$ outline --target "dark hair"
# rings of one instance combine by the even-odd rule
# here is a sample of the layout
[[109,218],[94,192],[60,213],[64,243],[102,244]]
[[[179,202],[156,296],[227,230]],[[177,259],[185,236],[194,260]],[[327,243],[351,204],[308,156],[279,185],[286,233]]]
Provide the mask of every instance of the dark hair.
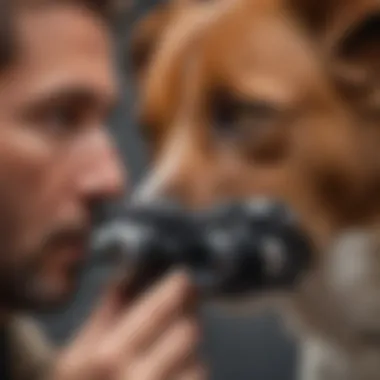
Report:
[[77,7],[84,7],[92,11],[97,15],[105,20],[111,27],[115,16],[118,14],[118,7],[115,0],[0,0],[0,72],[8,67],[11,63],[14,57],[17,46],[13,31],[12,21],[19,9],[28,7],[32,8],[36,7],[51,6],[62,4],[71,4]]

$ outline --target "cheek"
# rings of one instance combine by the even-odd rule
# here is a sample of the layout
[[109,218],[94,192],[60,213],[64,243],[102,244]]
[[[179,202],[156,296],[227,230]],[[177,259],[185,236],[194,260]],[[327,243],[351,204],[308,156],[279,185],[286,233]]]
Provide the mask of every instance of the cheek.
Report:
[[358,191],[361,185],[363,177],[363,169],[360,149],[361,141],[360,137],[350,123],[338,119],[321,117],[319,120],[305,122],[302,128],[298,128],[297,134],[294,139],[293,160],[298,169],[305,177],[310,185],[313,185],[320,194],[323,200],[331,204],[349,201]]
[[220,177],[223,178],[224,183],[231,189],[235,189],[236,195],[254,196],[255,195],[282,196],[284,194],[289,172],[288,162],[285,158],[273,161],[268,161],[257,156],[247,156],[241,152],[238,146],[223,150],[219,149],[217,157],[218,157]]
[[308,181],[295,163],[291,161],[285,161],[275,167],[262,165],[246,162],[235,163],[235,169],[226,174],[224,178],[228,195],[232,195],[236,197],[246,199],[252,197],[262,196],[272,198],[286,203],[297,215],[303,228],[312,238],[318,246],[324,244],[329,238],[333,230],[334,226],[318,196],[313,189]]
[[8,228],[13,229],[15,234],[20,233],[28,225],[32,225],[37,214],[43,212],[46,208],[43,202],[47,175],[51,170],[53,159],[53,148],[45,142],[26,133],[16,132],[11,133],[1,132],[8,135],[3,137],[0,147],[0,208],[1,215],[5,216],[9,221]]
[[43,148],[40,144],[35,143],[30,138],[29,141],[7,141],[1,144],[0,157],[0,175],[4,180],[8,176],[9,184],[14,183],[19,189],[23,188],[25,193],[33,192],[34,188],[40,183],[42,178],[48,167],[52,157],[50,149],[40,149]]
[[283,196],[284,188],[283,179],[285,176],[286,171],[283,167],[271,166],[262,166],[249,159],[232,151],[219,151],[213,167],[210,171],[210,177],[213,178],[213,186],[216,192],[223,198],[247,198],[257,196]]
[[363,173],[366,173],[366,177],[364,180],[368,185],[368,187],[376,188],[376,192],[378,195],[378,190],[380,187],[380,152],[379,148],[380,140],[380,114],[379,116],[379,120],[376,120],[376,122],[366,125],[366,127],[362,128],[361,132],[363,136],[361,147],[361,155],[363,159]]

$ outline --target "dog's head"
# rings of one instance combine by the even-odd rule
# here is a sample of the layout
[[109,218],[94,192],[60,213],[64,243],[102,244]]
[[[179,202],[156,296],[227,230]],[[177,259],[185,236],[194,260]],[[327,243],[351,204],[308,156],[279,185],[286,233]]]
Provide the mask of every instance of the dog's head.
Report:
[[[349,266],[339,247],[331,251],[334,242],[343,243],[346,232],[357,227],[369,233],[378,221],[380,214],[380,150],[376,147],[380,141],[380,9],[374,2],[350,1],[351,8],[347,8],[339,1],[330,9],[331,2],[309,2],[293,0],[248,0],[210,2],[191,1],[170,6],[145,21],[136,38],[136,71],[139,75],[141,121],[150,149],[153,167],[151,173],[138,190],[136,197],[144,201],[173,196],[191,207],[202,207],[221,200],[265,195],[283,200],[295,209],[320,250],[318,269],[335,267],[334,274],[323,281],[336,296],[368,285],[372,290],[374,280],[380,281],[380,253],[368,248],[361,254],[362,272],[348,273],[356,254],[348,255]],[[342,316],[352,300],[350,297],[342,307]],[[380,302],[377,316],[380,321]]]

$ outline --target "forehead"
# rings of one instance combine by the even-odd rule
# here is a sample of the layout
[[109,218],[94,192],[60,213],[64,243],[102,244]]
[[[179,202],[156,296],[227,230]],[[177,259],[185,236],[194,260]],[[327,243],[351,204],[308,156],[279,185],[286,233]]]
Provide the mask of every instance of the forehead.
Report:
[[26,96],[28,91],[37,92],[46,90],[50,87],[62,85],[67,86],[71,84],[89,86],[104,93],[115,93],[112,61],[111,41],[106,26],[90,12],[74,6],[63,6],[53,5],[45,8],[31,9],[20,11],[15,19],[16,51],[16,59],[9,72],[4,72],[4,78],[13,76],[14,80],[9,82],[7,89],[9,96],[13,89],[16,93],[21,86]]
[[[178,108],[195,111],[203,108],[209,104],[208,98],[214,89],[221,88],[248,99],[266,100],[287,107],[295,106],[297,102],[302,103],[306,96],[330,99],[330,87],[317,54],[310,40],[298,25],[292,15],[286,13],[285,0],[235,0],[234,2],[221,0],[210,9],[211,16],[203,17],[202,28],[193,28],[187,38],[182,40],[182,44],[177,44],[172,54],[167,54],[167,50],[173,45],[166,40],[160,46],[160,54],[156,55],[150,63],[150,71],[143,86],[142,96],[140,99],[142,120],[148,125],[160,125],[166,128],[178,112]],[[178,25],[183,25],[181,19]],[[161,55],[166,58],[160,60]],[[195,40],[194,44],[188,42]]]
[[281,2],[262,0],[257,0],[249,2],[245,1],[246,6],[241,5],[230,9],[222,15],[215,24],[210,27],[204,37],[200,54],[200,71],[201,83],[208,83],[212,86],[221,86],[229,88],[242,95],[264,97],[280,102],[290,102],[309,87],[319,88],[321,84],[320,72],[315,55],[307,38],[297,26],[297,22],[286,11]]

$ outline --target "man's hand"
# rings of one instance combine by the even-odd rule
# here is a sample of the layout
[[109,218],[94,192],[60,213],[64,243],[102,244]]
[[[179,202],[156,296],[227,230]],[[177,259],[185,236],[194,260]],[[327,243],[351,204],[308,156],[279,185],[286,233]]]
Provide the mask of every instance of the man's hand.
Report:
[[119,291],[113,289],[107,294],[100,307],[94,314],[72,346],[67,349],[58,360],[53,380],[200,380],[205,378],[203,368],[197,360],[197,351],[199,339],[198,325],[194,311],[194,292],[187,276],[181,273],[175,273],[166,278],[139,298],[130,303],[121,300]]

